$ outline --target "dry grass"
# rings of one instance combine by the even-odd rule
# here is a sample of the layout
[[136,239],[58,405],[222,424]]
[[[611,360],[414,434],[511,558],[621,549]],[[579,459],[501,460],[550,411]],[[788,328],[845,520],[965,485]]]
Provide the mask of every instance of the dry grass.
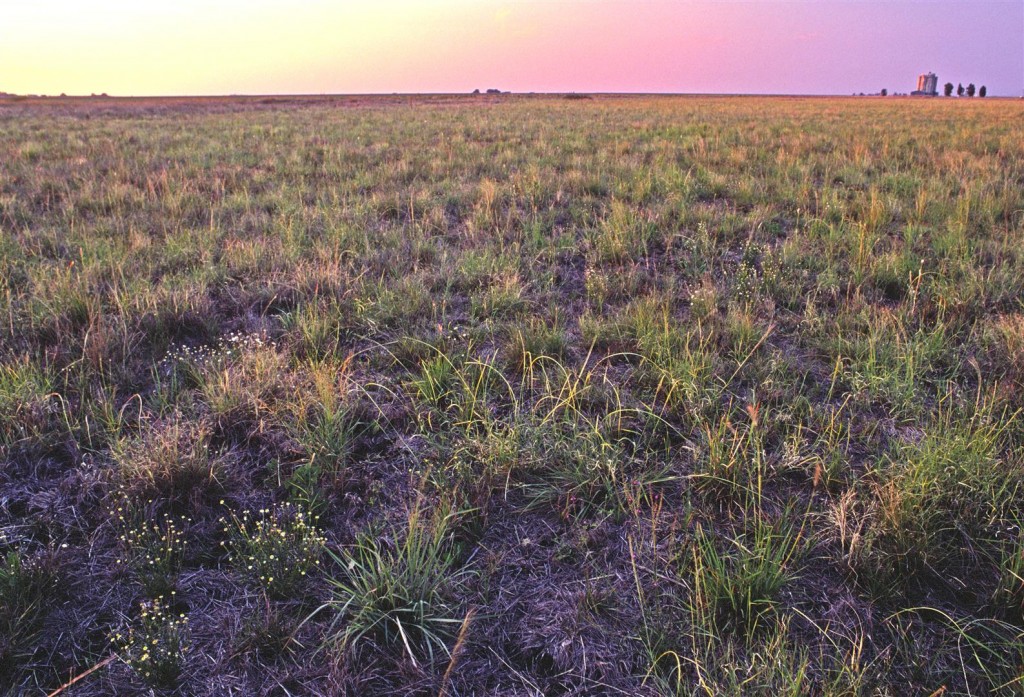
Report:
[[[64,692],[84,696],[158,689],[181,694],[1020,694],[1024,656],[1022,531],[1024,331],[1024,151],[1019,134],[1024,107],[1014,100],[599,97],[584,99],[503,96],[0,100],[0,592],[0,693],[45,694],[84,674]],[[161,665],[150,669],[140,638],[158,642]]]

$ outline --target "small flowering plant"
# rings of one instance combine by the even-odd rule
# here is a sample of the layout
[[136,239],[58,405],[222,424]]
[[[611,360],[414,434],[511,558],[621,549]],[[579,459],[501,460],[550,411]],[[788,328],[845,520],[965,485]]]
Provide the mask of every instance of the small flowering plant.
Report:
[[125,631],[114,635],[111,639],[120,658],[128,665],[147,683],[153,686],[169,687],[176,684],[182,672],[185,655],[190,647],[190,635],[187,618],[184,613],[175,613],[162,595],[152,600],[141,602],[139,617]]
[[266,340],[258,334],[246,334],[234,332],[222,338],[215,345],[205,346],[172,345],[158,367],[160,376],[171,376],[177,368],[183,368],[194,373],[190,376],[195,379],[199,373],[208,368],[223,367],[224,363],[243,355],[248,352],[268,347],[273,350],[277,348],[275,343]]
[[166,514],[157,520],[143,520],[140,516],[131,514],[125,506],[120,506],[114,511],[123,531],[119,537],[122,549],[116,561],[118,566],[127,568],[136,572],[148,595],[152,597],[168,594],[174,590],[188,543],[186,536],[188,528],[192,521],[184,516],[176,518]]
[[327,539],[317,529],[318,516],[312,516],[290,502],[274,507],[260,510],[255,514],[245,511],[240,517],[232,515],[230,521],[222,519],[229,541],[230,547],[230,557],[233,564],[260,584],[271,598],[292,598],[306,582],[308,574],[319,566]]

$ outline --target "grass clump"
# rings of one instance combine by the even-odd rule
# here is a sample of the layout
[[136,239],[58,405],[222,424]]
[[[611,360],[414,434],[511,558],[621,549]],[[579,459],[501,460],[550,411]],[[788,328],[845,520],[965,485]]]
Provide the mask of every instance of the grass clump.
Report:
[[466,572],[455,569],[457,554],[450,525],[452,513],[441,507],[428,515],[422,502],[410,512],[406,528],[392,539],[367,533],[360,534],[354,544],[339,555],[330,552],[338,566],[339,576],[330,579],[332,599],[321,609],[329,610],[333,615],[327,637],[327,642],[339,651],[356,650],[365,642],[372,641],[385,648],[399,647],[414,664],[420,661],[434,662],[436,651],[447,655],[447,645],[461,621],[453,592],[464,579]]
[[693,552],[693,591],[690,601],[690,611],[696,625],[710,631],[717,629],[752,635],[778,607],[780,589],[795,578],[802,546],[801,533],[790,528],[787,520],[780,526],[772,526],[757,517],[752,531],[730,539],[724,550],[720,550],[712,535],[702,527],[698,527]]
[[544,460],[551,464],[533,473],[539,481],[526,485],[536,504],[542,503],[553,508],[566,520],[592,516],[622,518],[634,511],[637,502],[645,492],[670,480],[667,466],[646,453],[631,453],[629,441],[625,435],[617,438],[609,434],[607,426],[599,419],[585,426],[554,423],[534,430],[531,448],[534,453],[545,453]]
[[514,336],[511,340],[511,363],[522,370],[538,357],[546,356],[558,359],[564,359],[569,343],[564,329],[557,323],[548,323],[537,317],[530,317],[527,321],[518,326],[514,331]]
[[309,395],[300,394],[294,399],[289,429],[299,461],[284,484],[296,501],[312,512],[323,512],[328,502],[330,493],[342,487],[346,479],[346,470],[351,461],[360,437],[372,427],[366,424],[352,395],[356,388],[350,381],[351,356],[341,361],[326,360],[309,362],[305,369],[309,379]]
[[344,406],[324,406],[315,409],[313,414],[305,416],[294,428],[295,437],[302,452],[302,460],[293,470],[284,484],[294,500],[314,512],[322,512],[327,508],[329,492],[339,488],[344,484],[347,466],[358,434],[360,425],[349,408]]
[[333,479],[340,478],[353,449],[358,425],[351,409],[344,406],[329,406],[325,404],[314,410],[312,414],[303,419],[296,429],[296,438],[302,448],[309,456],[311,460],[316,459],[320,468]]
[[961,574],[974,567],[975,554],[992,555],[988,541],[995,529],[1012,524],[1019,509],[1018,498],[1024,478],[1023,466],[1014,455],[1004,455],[1000,445],[1011,420],[996,413],[992,402],[979,399],[973,407],[958,407],[952,394],[942,397],[937,417],[923,432],[897,444],[877,472],[871,519],[859,559],[866,574],[897,580],[906,574],[926,569]]
[[53,388],[50,382],[26,357],[26,360],[0,365],[0,448],[8,448],[17,443],[41,435],[49,426],[51,420],[49,398]]
[[705,414],[717,400],[720,394],[720,386],[715,379],[716,359],[713,343],[713,334],[698,323],[695,327],[673,317],[667,304],[654,299],[632,304],[628,310],[629,333],[633,335],[637,352],[641,359],[639,370],[641,381],[652,390],[652,400],[662,411],[688,423],[694,422]]
[[120,438],[112,447],[112,453],[122,485],[127,493],[151,499],[155,497],[197,505],[223,490],[227,475],[225,458],[213,452],[210,442],[210,429],[206,424],[185,418],[179,413],[162,421],[145,425],[138,435]]
[[227,346],[202,368],[199,378],[199,391],[210,413],[210,418],[218,433],[231,442],[240,443],[248,442],[262,433],[267,422],[273,418],[288,387],[290,375],[285,362],[274,343],[265,341],[259,336],[232,337]]
[[726,414],[714,421],[703,423],[697,443],[695,470],[691,478],[697,489],[742,504],[751,502],[760,496],[767,471],[767,465],[762,433],[759,428],[760,408],[756,403],[748,406],[744,419],[734,419]]
[[341,345],[354,321],[350,316],[352,311],[335,299],[323,302],[309,302],[282,317],[283,328],[293,337],[296,344],[295,351],[298,355],[316,360],[328,358],[339,352]]
[[696,641],[693,654],[684,656],[674,651],[663,653],[645,678],[645,682],[657,686],[661,695],[717,695],[732,697],[768,697],[783,696],[796,697],[814,693],[809,656],[789,635],[788,621],[773,622],[765,637],[748,640],[723,639],[708,637]]
[[293,643],[300,621],[285,609],[267,600],[263,604],[244,616],[237,633],[232,641],[236,654],[252,653],[263,659],[274,659],[294,650]]
[[4,674],[16,657],[17,653],[25,648],[39,629],[39,623],[47,608],[47,603],[56,585],[57,575],[46,559],[39,555],[31,556],[16,548],[8,548],[0,560],[0,675]]
[[1021,535],[1020,524],[1015,522],[1008,529],[1011,534],[1016,536],[1003,544],[998,559],[999,576],[992,600],[994,605],[1002,611],[1012,621],[1018,624],[1024,624],[1024,539]]

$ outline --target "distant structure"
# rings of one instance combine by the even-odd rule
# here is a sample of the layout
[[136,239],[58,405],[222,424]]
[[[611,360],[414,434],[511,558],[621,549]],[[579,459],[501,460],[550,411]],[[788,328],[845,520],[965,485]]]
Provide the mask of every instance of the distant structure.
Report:
[[938,77],[933,73],[920,74],[918,78],[917,89],[910,94],[917,96],[937,96]]

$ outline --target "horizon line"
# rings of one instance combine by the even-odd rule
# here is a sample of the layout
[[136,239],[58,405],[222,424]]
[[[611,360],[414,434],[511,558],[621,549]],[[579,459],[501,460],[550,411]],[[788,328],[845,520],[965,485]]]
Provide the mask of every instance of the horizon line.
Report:
[[977,96],[971,97],[952,95],[915,95],[910,92],[893,92],[883,95],[879,92],[832,93],[820,92],[699,92],[637,91],[593,91],[585,90],[525,91],[503,90],[488,93],[487,88],[478,91],[398,92],[295,92],[240,93],[178,94],[112,94],[104,92],[95,92],[87,94],[76,94],[12,93],[0,91],[0,99],[14,98],[79,99],[207,99],[242,98],[380,97],[451,96],[568,96],[572,95],[589,96],[653,96],[764,97],[903,97],[957,99],[1024,98],[1024,88],[1020,95],[988,94],[984,97]]

